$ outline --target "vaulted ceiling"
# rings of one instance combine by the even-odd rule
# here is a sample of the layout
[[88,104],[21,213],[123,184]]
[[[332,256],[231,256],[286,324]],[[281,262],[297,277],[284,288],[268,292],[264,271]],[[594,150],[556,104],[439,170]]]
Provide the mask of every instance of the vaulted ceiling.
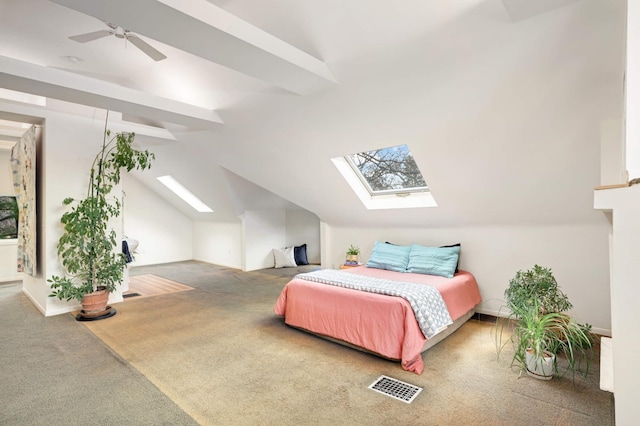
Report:
[[[0,88],[46,96],[48,107],[85,115],[95,108],[113,110],[120,126],[130,126],[157,155],[156,167],[139,179],[193,218],[201,220],[230,218],[247,209],[303,207],[331,224],[358,226],[449,226],[493,224],[563,224],[601,220],[592,209],[592,188],[598,184],[601,122],[620,119],[623,91],[625,0],[403,0],[393,3],[381,0],[336,0],[314,1],[282,0],[110,0],[0,0]],[[439,207],[388,211],[367,211],[345,183],[330,158],[396,144],[408,144],[435,197]],[[217,212],[207,215],[192,213],[158,185],[154,176],[171,173]],[[130,42],[112,35],[81,44],[68,37],[108,29],[107,22],[128,30],[168,57],[156,62]]]

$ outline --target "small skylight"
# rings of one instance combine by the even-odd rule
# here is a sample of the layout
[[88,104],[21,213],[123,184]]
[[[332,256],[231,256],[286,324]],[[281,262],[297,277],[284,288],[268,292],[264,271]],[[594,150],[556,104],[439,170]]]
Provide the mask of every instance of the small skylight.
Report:
[[369,209],[381,209],[437,206],[422,174],[407,145],[401,145],[362,152],[332,159],[335,165],[364,204]]
[[178,182],[170,175],[165,175],[157,178],[160,182],[199,212],[213,212],[213,210]]

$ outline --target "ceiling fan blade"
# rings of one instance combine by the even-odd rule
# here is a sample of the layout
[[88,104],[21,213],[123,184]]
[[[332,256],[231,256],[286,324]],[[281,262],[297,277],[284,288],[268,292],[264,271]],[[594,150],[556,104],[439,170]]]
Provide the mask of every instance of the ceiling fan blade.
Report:
[[78,35],[69,37],[69,39],[82,43],[84,43],[98,39],[104,37],[110,36],[113,32],[109,30],[102,30]]
[[127,39],[138,48],[154,60],[159,61],[167,58],[166,56],[160,52],[138,37],[132,34],[128,34]]

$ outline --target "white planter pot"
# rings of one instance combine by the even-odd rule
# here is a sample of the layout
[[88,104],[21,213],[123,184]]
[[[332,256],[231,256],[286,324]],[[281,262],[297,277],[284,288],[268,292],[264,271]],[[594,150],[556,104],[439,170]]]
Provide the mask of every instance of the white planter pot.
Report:
[[555,356],[552,352],[545,351],[543,357],[534,357],[532,349],[527,349],[525,352],[525,358],[527,373],[532,377],[543,380],[550,380],[553,376]]

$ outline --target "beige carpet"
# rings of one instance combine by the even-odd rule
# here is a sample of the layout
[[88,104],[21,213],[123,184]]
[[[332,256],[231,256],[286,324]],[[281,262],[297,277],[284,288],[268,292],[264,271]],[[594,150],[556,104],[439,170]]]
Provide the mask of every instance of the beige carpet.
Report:
[[125,296],[129,299],[132,297],[141,298],[182,291],[192,290],[194,288],[152,274],[143,274],[136,276],[130,276],[129,290],[122,295]]
[[22,282],[0,284],[0,355],[2,359],[0,369],[0,425],[6,426],[99,425],[197,425],[197,423],[130,364],[118,356],[80,322],[76,321],[71,315],[44,316],[22,291]]
[[[313,425],[395,424],[410,425],[437,424],[510,425],[514,424],[613,425],[613,399],[610,393],[599,390],[597,362],[587,380],[574,383],[569,377],[547,382],[519,376],[504,360],[497,361],[491,323],[471,320],[450,337],[424,354],[425,370],[421,376],[403,371],[399,364],[335,344],[288,327],[273,312],[273,305],[281,289],[289,278],[276,271],[246,273],[193,262],[188,262],[155,269],[156,274],[194,286],[193,290],[140,299],[132,298],[117,306],[118,314],[107,320],[84,324],[124,359],[143,374],[182,409],[203,425]],[[381,375],[386,375],[424,388],[421,394],[409,405],[366,388]]]

